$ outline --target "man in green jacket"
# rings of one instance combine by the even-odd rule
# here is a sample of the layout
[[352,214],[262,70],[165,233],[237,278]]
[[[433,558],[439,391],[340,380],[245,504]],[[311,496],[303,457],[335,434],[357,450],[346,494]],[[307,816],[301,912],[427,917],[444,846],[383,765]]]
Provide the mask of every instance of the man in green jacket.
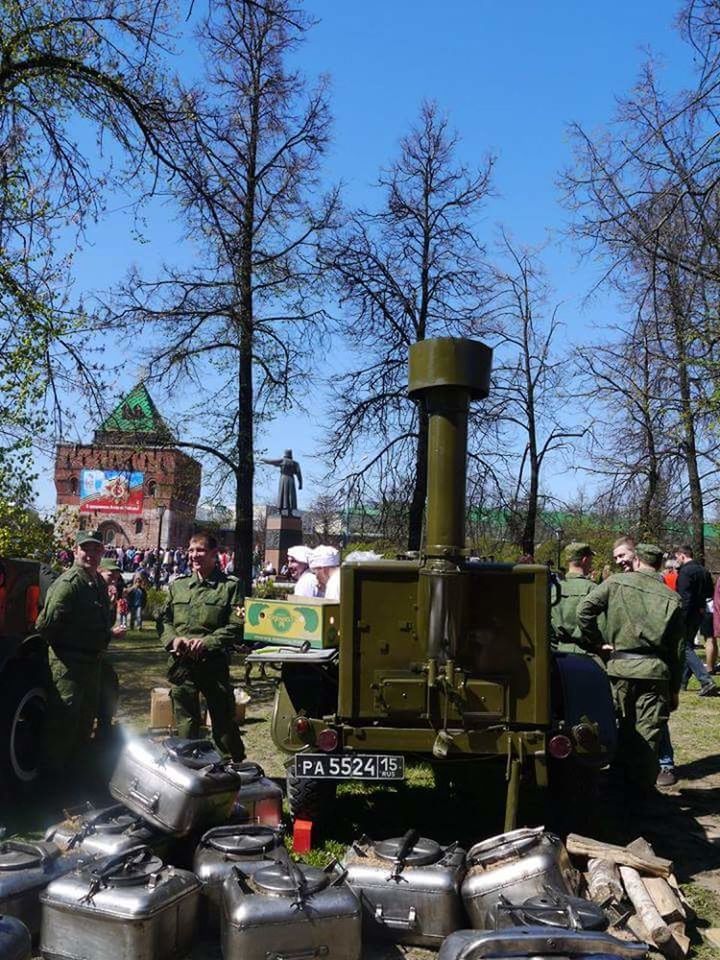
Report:
[[113,630],[107,588],[97,571],[105,548],[100,534],[95,531],[79,531],[75,541],[73,566],[59,577],[51,587],[36,624],[37,630],[49,646],[49,665],[53,683],[49,696],[45,746],[46,750],[45,763],[49,770],[67,772],[69,762],[81,760],[84,748],[90,740],[99,702],[102,665],[102,657],[114,633],[122,634],[125,630]]
[[587,650],[578,644],[580,632],[577,622],[577,609],[581,600],[594,589],[595,583],[589,578],[592,568],[594,553],[589,544],[582,542],[572,542],[565,548],[564,555],[567,568],[565,579],[560,582],[560,601],[551,607],[551,618],[555,647],[558,652],[569,653],[586,654]]
[[[663,583],[659,571],[663,556],[658,546],[640,543],[636,546],[632,572],[611,576],[580,601],[577,612],[582,641],[589,649],[609,655],[607,668],[618,718],[618,743],[614,765],[622,770],[628,783],[645,790],[655,785],[658,772],[658,747],[662,731],[670,712],[678,707],[684,650],[683,616],[679,596]],[[606,613],[606,644],[598,626],[598,618]]]
[[168,600],[160,617],[161,639],[169,654],[168,679],[173,686],[171,693],[179,735],[184,738],[198,738],[200,733],[199,693],[205,697],[210,715],[214,740],[219,749],[236,760],[244,759],[245,751],[235,718],[234,694],[229,675],[229,657],[234,645],[242,639],[243,627],[240,616],[243,600],[237,579],[223,574],[217,565],[218,546],[214,536],[199,532],[191,538],[188,551],[190,574],[170,583]]

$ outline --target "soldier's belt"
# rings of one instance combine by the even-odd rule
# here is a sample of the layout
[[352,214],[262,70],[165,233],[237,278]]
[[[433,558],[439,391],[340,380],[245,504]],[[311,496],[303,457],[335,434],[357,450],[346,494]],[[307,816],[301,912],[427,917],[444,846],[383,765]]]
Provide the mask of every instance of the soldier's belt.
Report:
[[619,651],[614,651],[609,658],[610,660],[623,659],[631,660],[632,659],[659,659],[658,654],[653,652],[642,653]]

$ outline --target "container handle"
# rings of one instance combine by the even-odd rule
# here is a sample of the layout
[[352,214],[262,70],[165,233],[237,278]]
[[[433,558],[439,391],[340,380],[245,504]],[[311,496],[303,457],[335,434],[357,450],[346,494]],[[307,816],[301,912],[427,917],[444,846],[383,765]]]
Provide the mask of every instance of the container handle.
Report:
[[143,808],[149,812],[154,813],[157,809],[160,797],[158,793],[150,797],[146,796],[135,787],[131,787],[128,792],[129,797],[139,803]]
[[407,918],[385,916],[383,910],[383,904],[376,904],[375,908],[374,917],[375,921],[381,925],[390,929],[411,930],[416,929],[418,924],[417,911],[414,906],[410,907]]
[[38,844],[12,839],[0,841],[0,847],[5,850],[15,851],[24,853],[34,855],[40,858],[40,865],[44,867],[48,861],[52,859],[51,854],[44,848]]
[[419,838],[419,834],[417,830],[410,828],[403,836],[400,841],[394,863],[394,867],[388,879],[401,880],[401,874],[404,868],[406,858],[412,851]]

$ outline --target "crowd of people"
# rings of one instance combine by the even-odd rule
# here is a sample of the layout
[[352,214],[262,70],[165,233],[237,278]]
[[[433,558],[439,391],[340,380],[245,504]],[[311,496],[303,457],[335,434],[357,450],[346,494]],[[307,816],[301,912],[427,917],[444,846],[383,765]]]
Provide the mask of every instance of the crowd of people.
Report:
[[691,546],[682,544],[667,555],[655,544],[637,543],[630,537],[621,537],[613,544],[613,560],[619,572],[592,579],[594,552],[588,543],[571,543],[565,550],[567,569],[564,579],[558,579],[560,599],[551,609],[553,640],[558,652],[591,654],[604,664],[610,681],[618,724],[618,743],[613,769],[630,786],[642,792],[653,786],[667,787],[677,783],[669,724],[670,713],[678,708],[680,688],[687,689],[691,674],[699,681],[699,697],[712,697],[720,692],[711,675],[716,671],[717,643],[706,644],[707,663],[703,664],[695,650],[696,639],[704,635],[720,636],[720,581],[714,586],[710,573],[694,558]]

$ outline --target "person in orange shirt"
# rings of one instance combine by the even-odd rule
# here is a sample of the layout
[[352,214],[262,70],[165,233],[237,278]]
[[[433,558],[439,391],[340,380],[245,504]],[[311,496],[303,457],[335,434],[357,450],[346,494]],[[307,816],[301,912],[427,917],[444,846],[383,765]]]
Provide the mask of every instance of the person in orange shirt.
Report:
[[676,561],[672,558],[667,558],[664,565],[663,580],[666,585],[672,590],[677,591],[678,571]]

